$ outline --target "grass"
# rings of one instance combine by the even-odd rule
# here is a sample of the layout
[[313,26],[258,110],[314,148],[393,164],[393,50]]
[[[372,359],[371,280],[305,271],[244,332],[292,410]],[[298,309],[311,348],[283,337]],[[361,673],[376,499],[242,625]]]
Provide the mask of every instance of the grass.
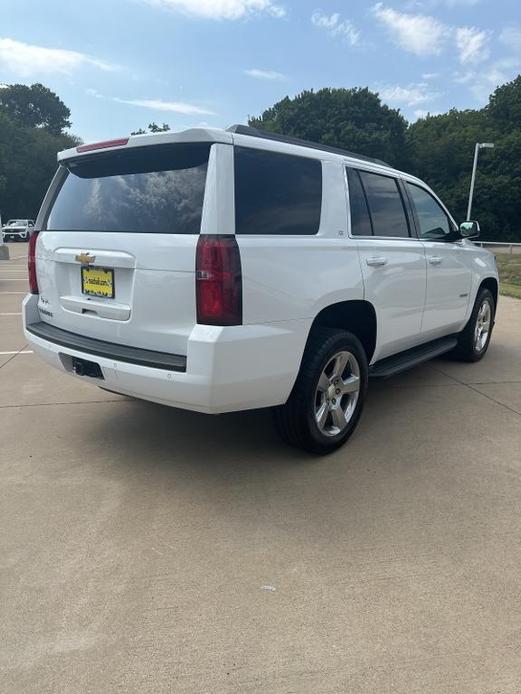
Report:
[[500,293],[507,296],[521,299],[521,253],[517,254],[503,254],[499,253],[496,256],[500,280]]

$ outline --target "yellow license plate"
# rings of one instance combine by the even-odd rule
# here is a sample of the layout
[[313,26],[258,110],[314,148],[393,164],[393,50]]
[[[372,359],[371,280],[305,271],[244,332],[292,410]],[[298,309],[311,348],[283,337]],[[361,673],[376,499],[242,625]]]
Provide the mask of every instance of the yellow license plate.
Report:
[[83,294],[99,297],[108,298],[114,298],[115,294],[114,277],[114,270],[94,267],[81,267],[81,288]]

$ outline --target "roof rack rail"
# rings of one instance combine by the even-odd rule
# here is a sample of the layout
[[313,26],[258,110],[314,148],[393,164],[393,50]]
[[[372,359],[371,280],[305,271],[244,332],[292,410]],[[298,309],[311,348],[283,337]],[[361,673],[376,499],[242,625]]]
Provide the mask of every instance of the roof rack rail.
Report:
[[333,153],[338,154],[360,160],[378,164],[387,167],[391,166],[382,160],[354,153],[343,149],[306,140],[263,130],[254,127],[241,124],[234,124],[226,129],[228,132],[281,142]]

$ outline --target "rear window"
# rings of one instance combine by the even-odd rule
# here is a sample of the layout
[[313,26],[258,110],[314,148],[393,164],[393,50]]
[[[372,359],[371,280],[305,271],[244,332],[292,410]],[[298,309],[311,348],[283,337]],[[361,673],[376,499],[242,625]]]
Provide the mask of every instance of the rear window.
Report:
[[235,196],[236,234],[289,235],[312,235],[318,232],[320,221],[322,193],[322,175],[321,162],[315,159],[235,146]]
[[396,180],[390,177],[364,171],[359,171],[360,176],[369,207],[374,235],[381,237],[392,237],[397,238],[410,236],[408,223],[400,191]]
[[366,197],[362,187],[358,171],[349,168],[347,169],[349,189],[349,196],[351,220],[351,234],[354,236],[372,236],[372,229]]
[[196,234],[200,232],[202,210],[210,144],[179,144],[131,148],[107,154],[90,155],[71,162],[68,167],[48,215],[46,229],[57,231],[87,231]]

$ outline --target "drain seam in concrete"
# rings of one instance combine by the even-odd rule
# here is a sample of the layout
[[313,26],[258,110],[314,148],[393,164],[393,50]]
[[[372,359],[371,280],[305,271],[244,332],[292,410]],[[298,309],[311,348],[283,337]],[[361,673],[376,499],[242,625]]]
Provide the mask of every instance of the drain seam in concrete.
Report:
[[1,369],[11,362],[12,360],[22,352],[23,352],[28,345],[26,344],[22,346],[20,350],[14,354],[2,364],[0,365],[0,369]]
[[[484,397],[490,401],[495,403],[506,409],[511,412],[521,417],[521,412],[520,412],[506,404],[499,401],[485,393],[482,392],[476,388],[472,384],[468,384],[461,381],[456,377],[450,376],[441,370],[434,367],[430,367],[435,371],[450,378],[451,378],[461,385]],[[489,382],[487,383],[483,383],[480,385],[489,385],[494,383]]]

